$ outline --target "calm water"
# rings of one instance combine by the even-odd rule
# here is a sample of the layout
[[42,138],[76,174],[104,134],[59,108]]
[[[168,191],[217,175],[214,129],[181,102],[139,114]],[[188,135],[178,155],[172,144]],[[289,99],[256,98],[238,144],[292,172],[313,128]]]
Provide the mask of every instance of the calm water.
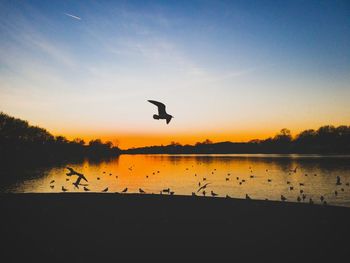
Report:
[[[128,186],[128,193],[138,193],[140,187],[147,193],[159,194],[162,189],[169,188],[177,195],[190,195],[198,189],[200,184],[211,183],[206,190],[206,195],[210,197],[210,191],[214,191],[220,197],[228,196],[238,198],[245,198],[246,193],[253,199],[259,199],[280,200],[282,193],[289,201],[296,202],[301,190],[307,195],[305,202],[308,202],[310,197],[317,203],[321,203],[319,196],[323,195],[328,204],[346,206],[350,207],[350,188],[347,184],[350,180],[350,156],[288,155],[123,155],[110,161],[96,162],[92,163],[88,161],[80,164],[66,164],[85,175],[89,181],[87,187],[93,192],[100,192],[108,186],[110,192],[119,192]],[[61,192],[62,185],[70,192],[84,192],[83,187],[76,189],[72,184],[75,180],[75,176],[67,180],[65,166],[42,169],[29,169],[20,172],[26,174],[26,178],[31,178],[2,188],[1,192]],[[340,176],[342,185],[336,185],[336,176]],[[50,188],[50,181],[55,180],[54,187]],[[290,171],[297,167],[296,173]],[[20,173],[17,169],[11,173]],[[197,195],[204,195],[200,191]],[[339,195],[334,195],[336,190]]]

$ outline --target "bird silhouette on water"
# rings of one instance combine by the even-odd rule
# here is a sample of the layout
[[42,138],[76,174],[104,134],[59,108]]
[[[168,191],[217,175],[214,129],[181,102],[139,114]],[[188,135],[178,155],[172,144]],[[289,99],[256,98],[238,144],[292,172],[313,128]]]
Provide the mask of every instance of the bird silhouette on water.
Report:
[[336,181],[337,179],[336,184],[337,185],[341,185],[342,184],[339,176],[337,176]]
[[108,187],[103,190],[101,191],[103,192],[107,192],[108,191]]
[[218,195],[219,194],[217,194],[212,191],[211,190],[211,195],[214,197]]
[[125,188],[122,192],[122,193],[126,193],[128,190],[128,188]]
[[68,190],[63,186],[62,187],[62,191],[65,192]]
[[146,193],[145,192],[143,189],[139,188],[139,192],[142,194]]
[[149,100],[147,101],[157,106],[158,108],[158,115],[156,114],[153,115],[153,118],[157,120],[161,119],[165,119],[167,124],[169,124],[169,123],[173,117],[173,116],[167,113],[166,110],[166,106],[162,103],[157,101],[151,100]]

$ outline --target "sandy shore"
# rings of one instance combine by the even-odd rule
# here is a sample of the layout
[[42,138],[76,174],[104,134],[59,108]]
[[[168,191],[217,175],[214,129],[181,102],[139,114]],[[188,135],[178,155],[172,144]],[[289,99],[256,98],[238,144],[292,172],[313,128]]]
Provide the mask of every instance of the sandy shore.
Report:
[[350,243],[350,208],[278,202],[201,197],[127,194],[61,193],[63,194],[0,194],[2,252],[0,258],[8,257],[6,262],[42,258],[51,261],[66,261],[85,262],[90,260],[117,259],[127,255],[128,259],[163,256],[181,259],[182,255],[193,256],[199,258],[221,257],[267,259],[283,257],[281,262],[292,261],[302,262],[301,258],[306,259],[326,258],[333,259],[347,254]]

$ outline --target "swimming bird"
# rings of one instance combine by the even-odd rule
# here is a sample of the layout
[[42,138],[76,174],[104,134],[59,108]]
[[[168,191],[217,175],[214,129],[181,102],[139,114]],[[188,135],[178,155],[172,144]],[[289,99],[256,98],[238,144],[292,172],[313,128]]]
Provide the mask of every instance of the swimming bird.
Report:
[[143,194],[144,193],[146,192],[142,189],[140,188],[139,187],[139,192]]
[[128,190],[128,188],[125,188],[122,192],[122,193],[126,193]]
[[304,186],[304,183],[299,183],[300,186]]
[[285,196],[281,195],[281,199],[282,201],[286,201],[287,199]]
[[63,186],[62,187],[62,191],[65,192],[68,190]]
[[229,182],[229,178],[225,178],[227,182],[228,180]]
[[287,184],[290,184],[290,181],[287,181]]
[[206,178],[203,178],[203,181],[206,181]]
[[174,195],[174,191],[172,191],[171,190],[170,195]]
[[219,194],[217,194],[212,191],[211,190],[211,195],[214,197],[218,195]]
[[232,198],[230,196],[226,194],[226,198]]
[[103,190],[101,191],[103,192],[107,192],[108,191],[108,187]]
[[90,191],[90,189],[84,186],[83,190],[84,188],[84,191]]
[[202,190],[206,189],[206,187],[211,183],[207,183],[205,184],[198,189],[197,192],[197,193]]
[[49,183],[51,184],[55,182],[55,180],[53,180]]
[[337,176],[336,178],[337,182],[336,180],[336,185],[341,185],[342,184],[339,176]]
[[266,181],[270,182],[273,180],[269,179]]
[[251,199],[247,193],[246,195],[246,199],[249,200]]
[[163,189],[162,192],[169,193],[170,193],[170,188],[166,188],[168,189]]
[[290,186],[290,190],[293,190],[295,188],[292,186]]
[[54,187],[54,185],[50,185],[50,188],[53,189]]
[[154,114],[153,117],[153,118],[158,120],[161,119],[165,119],[167,124],[169,124],[169,123],[173,117],[173,116],[166,113],[166,106],[162,103],[157,101],[151,100],[149,100],[147,101],[157,106],[158,108],[158,115]]
[[306,195],[304,193],[302,196],[303,202],[306,198]]

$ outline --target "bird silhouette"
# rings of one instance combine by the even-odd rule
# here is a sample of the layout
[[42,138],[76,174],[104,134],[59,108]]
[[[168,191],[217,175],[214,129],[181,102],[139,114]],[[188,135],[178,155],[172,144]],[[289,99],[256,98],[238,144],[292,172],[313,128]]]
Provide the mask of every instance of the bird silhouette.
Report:
[[158,108],[158,115],[154,114],[153,117],[153,118],[158,120],[161,119],[165,119],[167,124],[169,124],[169,123],[173,117],[173,116],[168,114],[166,111],[166,106],[162,103],[157,101],[151,100],[149,100],[147,101],[157,106]]
[[285,196],[281,195],[281,201],[286,201],[287,199]]
[[107,192],[108,191],[108,187],[103,190],[101,191],[103,192]]
[[205,189],[210,183],[207,183],[205,184],[198,189],[197,192],[198,192]]
[[212,191],[211,190],[211,195],[214,197],[218,195],[219,194],[217,194]]
[[50,185],[50,188],[53,189],[54,187],[54,185]]
[[68,190],[63,186],[62,187],[62,191],[65,192]]
[[51,184],[55,182],[55,180],[53,180],[49,183]]
[[166,188],[168,189],[163,189],[162,192],[169,193],[170,193],[170,188]]
[[84,186],[83,190],[84,188],[84,191],[90,191],[90,189]]
[[69,173],[66,173],[67,176],[77,175],[78,177],[86,181],[87,183],[88,181],[84,175],[80,173],[75,171],[74,169],[70,167],[67,167],[65,168],[69,170]]
[[122,193],[126,193],[128,190],[128,188],[125,188],[122,192]]
[[141,193],[145,193],[145,191],[143,189],[139,188],[139,192]]

